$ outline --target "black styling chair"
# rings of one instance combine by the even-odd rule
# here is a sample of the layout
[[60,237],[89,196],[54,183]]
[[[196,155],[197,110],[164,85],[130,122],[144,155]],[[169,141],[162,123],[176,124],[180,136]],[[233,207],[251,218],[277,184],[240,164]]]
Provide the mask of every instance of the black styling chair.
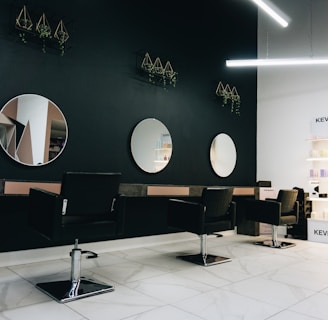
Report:
[[236,216],[236,204],[232,200],[233,192],[233,188],[219,188],[209,187],[203,189],[200,203],[174,199],[169,199],[168,208],[168,226],[177,230],[190,232],[200,235],[201,245],[200,253],[198,254],[179,256],[183,260],[205,266],[231,261],[231,258],[220,257],[208,254],[207,251],[207,235],[215,232],[219,232],[227,230],[233,230],[235,226]]
[[71,279],[66,281],[59,281],[43,283],[39,283],[35,286],[59,302],[66,302],[114,290],[113,286],[84,279],[80,275],[81,256],[85,253],[87,258],[96,258],[97,254],[90,251],[83,251],[77,247],[79,239],[85,242],[114,239],[123,233],[124,219],[124,205],[118,193],[121,174],[116,173],[67,172],[63,176],[60,195],[39,189],[30,189],[29,223],[33,228],[56,244],[63,244],[74,243],[74,249],[70,252],[71,260]]
[[294,243],[279,241],[277,233],[279,225],[289,225],[298,223],[299,213],[299,202],[297,201],[298,191],[296,190],[280,190],[276,199],[257,200],[251,199],[246,201],[246,218],[249,220],[255,221],[272,225],[272,239],[268,240],[255,242],[255,244],[267,246],[274,248],[286,248],[294,246],[296,245]]

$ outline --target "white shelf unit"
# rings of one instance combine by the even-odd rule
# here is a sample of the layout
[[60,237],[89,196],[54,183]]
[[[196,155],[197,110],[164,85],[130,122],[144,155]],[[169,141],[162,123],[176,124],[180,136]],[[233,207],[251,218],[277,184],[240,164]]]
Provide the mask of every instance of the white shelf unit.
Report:
[[312,166],[309,174],[310,180],[319,180],[319,185],[320,183],[319,189],[320,193],[324,193],[328,192],[328,187],[327,182],[323,182],[328,178],[328,138],[313,138],[307,140],[311,142],[311,149],[309,153],[309,158],[308,156],[307,161],[311,162]]
[[156,153],[154,162],[155,164],[155,169],[157,170],[161,170],[165,168],[169,161],[171,157],[172,151],[172,147],[165,147],[161,148],[155,148],[155,153]]
[[[311,218],[308,219],[308,240],[317,242],[328,243],[328,232],[324,231],[328,229],[328,198],[319,197],[319,194],[328,194],[328,138],[313,138],[308,140],[311,144],[311,148],[308,159],[306,160],[312,163],[309,175],[309,182],[312,186],[312,190],[310,190],[310,195],[308,199],[312,204]],[[318,192],[314,191],[314,186],[318,186]]]

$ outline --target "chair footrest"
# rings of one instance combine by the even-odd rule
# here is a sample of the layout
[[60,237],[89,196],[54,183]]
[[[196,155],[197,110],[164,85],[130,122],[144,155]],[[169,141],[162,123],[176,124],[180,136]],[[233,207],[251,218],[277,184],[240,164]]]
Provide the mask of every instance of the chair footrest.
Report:
[[295,246],[297,245],[294,243],[281,241],[265,240],[263,241],[258,241],[253,244],[269,247],[274,248],[276,248],[283,249]]
[[114,287],[106,284],[94,282],[93,280],[88,280],[81,278],[79,282],[74,284],[69,280],[59,281],[40,283],[36,284],[36,287],[54,299],[58,302],[63,303],[87,297],[104,293],[114,291]]
[[218,264],[231,261],[231,259],[229,258],[211,255],[204,255],[204,256],[201,254],[196,254],[192,255],[188,255],[178,256],[177,258],[181,259],[185,261],[193,263],[204,266],[210,266],[216,264]]

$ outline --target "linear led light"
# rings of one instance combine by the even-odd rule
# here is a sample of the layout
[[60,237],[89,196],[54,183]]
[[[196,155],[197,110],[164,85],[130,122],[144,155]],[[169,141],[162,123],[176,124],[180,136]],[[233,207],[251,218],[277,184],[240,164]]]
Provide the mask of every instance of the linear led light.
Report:
[[288,22],[280,15],[270,6],[262,0],[250,0],[252,1],[259,7],[263,10],[269,15],[284,28],[288,26]]
[[257,59],[235,60],[226,60],[226,66],[229,67],[246,67],[269,66],[287,66],[308,65],[324,65],[328,64],[328,58],[322,58],[318,59],[310,58],[302,58],[304,59],[298,58],[291,58],[289,59]]

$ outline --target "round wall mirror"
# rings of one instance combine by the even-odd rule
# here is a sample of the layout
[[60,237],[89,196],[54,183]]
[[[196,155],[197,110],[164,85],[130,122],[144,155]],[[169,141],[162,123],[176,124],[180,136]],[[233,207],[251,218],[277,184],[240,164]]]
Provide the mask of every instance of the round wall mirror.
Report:
[[216,174],[221,177],[226,177],[230,175],[233,171],[235,167],[237,158],[237,154],[235,145],[233,141],[230,136],[224,133],[219,133],[213,140],[211,144],[210,151],[210,159],[212,167]]
[[133,131],[131,138],[131,150],[133,158],[137,165],[144,171],[150,173],[156,173],[164,169],[170,161],[172,153],[172,140],[169,131],[163,123],[153,118],[149,118],[143,120],[137,124]]
[[0,142],[3,149],[11,158],[20,163],[25,165],[34,166],[44,165],[56,159],[62,152],[67,142],[68,130],[66,121],[60,109],[51,101],[44,97],[34,94],[23,94],[12,99],[6,103],[0,112]]

